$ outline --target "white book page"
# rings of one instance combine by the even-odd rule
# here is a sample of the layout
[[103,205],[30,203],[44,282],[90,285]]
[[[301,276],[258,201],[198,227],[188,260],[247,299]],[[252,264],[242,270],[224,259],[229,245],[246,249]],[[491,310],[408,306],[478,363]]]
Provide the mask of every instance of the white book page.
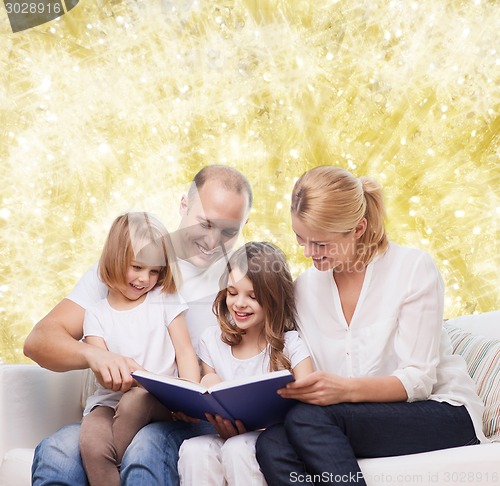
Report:
[[215,384],[208,389],[210,392],[225,389],[256,382],[263,381],[267,379],[290,375],[291,373],[287,370],[279,370],[281,371],[270,372],[259,375],[255,375],[250,377],[245,377],[238,379],[230,380]]
[[155,381],[174,385],[183,388],[204,393],[207,391],[207,388],[200,384],[187,380],[175,377],[159,375],[148,371],[139,370],[134,372],[133,371],[133,376],[141,376]]

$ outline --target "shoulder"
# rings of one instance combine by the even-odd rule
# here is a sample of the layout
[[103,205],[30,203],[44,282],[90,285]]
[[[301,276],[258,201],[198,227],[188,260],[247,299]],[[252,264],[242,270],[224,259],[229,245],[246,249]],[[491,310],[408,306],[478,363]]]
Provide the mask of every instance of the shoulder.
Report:
[[285,343],[286,344],[293,342],[297,341],[295,340],[300,340],[300,337],[297,331],[293,330],[291,331],[287,331],[284,333]]
[[387,251],[373,262],[373,270],[372,285],[387,288],[391,286],[395,292],[403,292],[405,288],[410,295],[420,292],[426,287],[435,288],[441,291],[443,286],[443,282],[442,277],[436,264],[431,256],[428,252],[419,249],[401,246],[391,243]]
[[221,333],[220,327],[218,325],[216,326],[211,326],[205,329],[202,333],[200,337],[200,341],[202,341],[206,343],[209,342],[220,341]]
[[180,305],[185,305],[185,301],[180,294],[176,292],[172,293],[167,293],[163,292],[161,288],[157,287],[148,293],[148,300],[151,302],[160,302],[166,305],[171,305],[175,304]]
[[95,263],[81,278],[77,283],[71,292],[66,298],[76,303],[85,309],[96,303],[101,299],[106,297],[108,293],[108,290],[105,284],[100,280],[98,272],[98,263]]
[[103,298],[94,303],[90,305],[85,309],[85,313],[94,315],[99,314],[103,312],[108,309],[109,309],[109,304],[108,306],[107,298]]
[[428,268],[435,268],[435,264],[430,254],[423,250],[411,247],[401,246],[391,242],[386,252],[383,254],[375,258],[374,262],[376,266],[385,267],[391,267],[409,270],[421,266]]
[[396,244],[397,243],[390,242],[388,247],[386,251],[381,255],[375,257],[375,261],[380,260],[388,259],[389,260],[416,260],[425,256],[429,256],[429,254],[425,251],[417,248],[404,246]]
[[304,342],[297,331],[293,330],[295,331],[288,331],[284,333],[285,343],[285,348],[287,348],[290,350],[300,347],[304,346],[305,348],[305,344]]
[[290,360],[293,369],[300,362],[311,355],[304,341],[302,340],[297,331],[289,331],[284,334],[285,340],[284,353]]
[[230,348],[230,346],[224,343],[221,338],[221,332],[219,326],[210,326],[204,330],[200,337],[199,344],[199,355],[201,359],[211,366],[214,367],[214,359],[217,360],[217,356],[225,356]]
[[322,286],[325,282],[329,280],[331,276],[331,272],[327,271],[321,271],[317,270],[314,266],[312,266],[297,277],[295,281],[295,287],[296,291],[300,292],[305,290],[310,291],[311,286]]

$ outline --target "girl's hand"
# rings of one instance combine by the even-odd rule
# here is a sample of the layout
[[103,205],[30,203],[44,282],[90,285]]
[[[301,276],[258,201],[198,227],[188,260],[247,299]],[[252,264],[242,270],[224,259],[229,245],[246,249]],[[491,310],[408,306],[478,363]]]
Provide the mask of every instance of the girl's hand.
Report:
[[316,371],[306,376],[290,383],[284,388],[278,391],[279,395],[285,398],[293,398],[308,403],[318,405],[330,405],[338,403],[350,401],[350,379],[329,373]]
[[214,373],[208,373],[203,376],[200,383],[204,386],[208,388],[212,386],[221,382],[223,382],[222,381],[218,375]]
[[200,419],[191,417],[182,412],[171,412],[171,420],[174,421],[182,421],[188,423],[195,423],[200,421],[198,420]]
[[145,369],[133,359],[110,352],[108,350],[92,345],[87,345],[86,349],[87,359],[91,368],[100,384],[111,390],[125,392],[129,390],[134,382],[130,372]]
[[219,434],[221,438],[225,440],[231,437],[247,432],[242,422],[238,420],[235,421],[236,428],[231,421],[227,419],[223,419],[220,415],[213,416],[212,414],[206,413],[205,415],[210,423],[212,424]]

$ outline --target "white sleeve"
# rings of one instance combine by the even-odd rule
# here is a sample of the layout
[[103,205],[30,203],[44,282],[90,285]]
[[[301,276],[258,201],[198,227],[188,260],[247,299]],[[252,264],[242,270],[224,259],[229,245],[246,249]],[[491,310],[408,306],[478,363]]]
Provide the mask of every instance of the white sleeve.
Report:
[[398,318],[398,325],[394,341],[395,351],[398,357],[399,368],[392,373],[401,381],[407,393],[409,402],[428,399],[437,380],[437,374],[436,370],[440,359],[440,347],[444,301],[444,285],[438,270],[430,256],[423,252],[416,262],[408,284],[408,292],[402,303]]
[[108,293],[108,290],[105,284],[99,279],[98,272],[98,265],[96,262],[82,277],[77,283],[73,290],[66,298],[74,302],[83,308],[86,309],[90,307],[106,297]]
[[95,307],[86,310],[85,313],[83,328],[83,337],[90,336],[95,336],[105,338],[103,329],[101,321],[99,318],[98,313]]
[[175,318],[183,312],[188,311],[188,306],[179,294],[163,294],[162,292],[161,297],[164,310],[165,324],[168,327]]
[[[200,359],[210,367],[215,369],[214,361],[211,356],[210,350],[215,348],[214,337],[214,332],[213,330],[215,326],[211,326],[204,331],[201,336],[199,342],[198,355]],[[218,331],[218,325],[217,328]]]
[[292,369],[296,367],[299,363],[308,357],[310,357],[310,353],[307,347],[304,342],[299,335],[297,331],[289,331],[285,333],[285,343],[284,352],[289,359],[290,360]]

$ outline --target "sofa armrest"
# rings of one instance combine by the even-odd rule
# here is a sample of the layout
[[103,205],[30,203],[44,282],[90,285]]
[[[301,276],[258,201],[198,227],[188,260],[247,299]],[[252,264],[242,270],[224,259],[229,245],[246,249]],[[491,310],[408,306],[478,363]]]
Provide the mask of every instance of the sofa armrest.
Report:
[[447,323],[457,327],[467,332],[481,335],[489,338],[500,339],[500,310],[498,311],[492,311],[474,315],[464,315],[447,321]]
[[0,364],[0,464],[6,452],[14,448],[33,448],[45,437],[51,434],[63,426],[81,420],[82,414],[81,398],[85,375],[85,371],[81,370],[59,373],[53,372],[31,364]]

